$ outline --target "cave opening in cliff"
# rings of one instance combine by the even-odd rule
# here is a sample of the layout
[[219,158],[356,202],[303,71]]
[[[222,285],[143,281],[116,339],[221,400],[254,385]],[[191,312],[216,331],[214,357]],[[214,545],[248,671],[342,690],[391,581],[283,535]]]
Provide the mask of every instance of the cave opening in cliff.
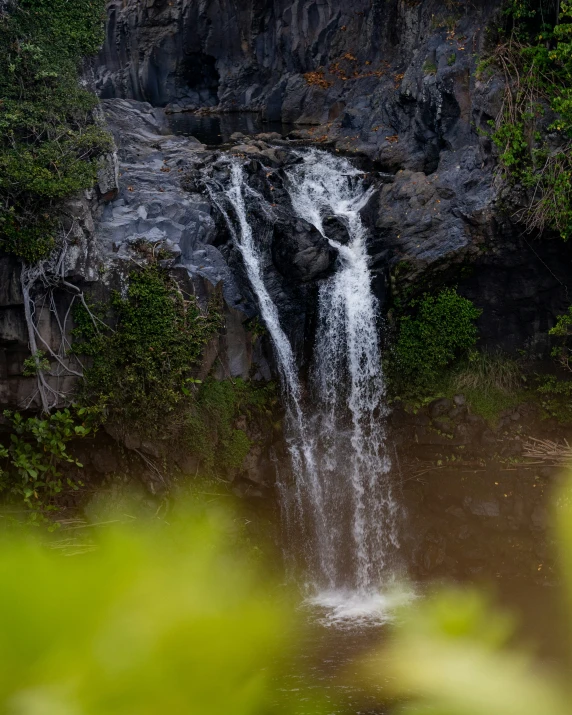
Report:
[[191,52],[186,55],[181,67],[181,74],[183,80],[193,94],[197,94],[197,103],[201,106],[213,106],[218,104],[218,95],[220,80],[220,76],[216,66],[216,57],[201,52]]

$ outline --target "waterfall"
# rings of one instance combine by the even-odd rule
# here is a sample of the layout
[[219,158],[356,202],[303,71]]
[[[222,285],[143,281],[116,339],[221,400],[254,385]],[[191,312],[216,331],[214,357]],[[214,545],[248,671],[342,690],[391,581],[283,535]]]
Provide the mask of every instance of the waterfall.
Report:
[[[259,205],[265,213],[269,213],[269,207],[262,196],[248,186],[242,165],[237,159],[230,164],[230,184],[222,193],[234,211],[238,224],[236,228],[226,208],[220,201],[216,193],[210,190],[211,196],[225,218],[235,244],[241,253],[248,278],[258,300],[261,316],[271,336],[276,355],[285,397],[286,415],[286,428],[285,435],[292,460],[293,474],[304,475],[304,485],[314,507],[314,527],[318,544],[328,544],[331,539],[328,520],[323,510],[325,501],[315,462],[315,448],[302,406],[302,390],[297,372],[297,368],[291,345],[281,326],[277,309],[265,287],[262,271],[262,256],[256,244],[251,223],[249,223],[245,194]],[[319,554],[319,569],[328,576],[329,582],[333,584],[333,550],[325,546]],[[299,502],[298,511],[303,508]],[[286,519],[288,514],[284,511]]]
[[[347,159],[316,150],[299,153],[303,161],[286,169],[286,186],[296,215],[313,224],[339,253],[335,274],[323,281],[319,289],[318,326],[309,381],[304,391],[300,382],[292,347],[280,323],[278,311],[264,283],[262,254],[248,212],[252,201],[265,212],[272,212],[261,195],[248,186],[240,160],[232,160],[229,184],[215,198],[229,226],[274,346],[286,400],[286,434],[295,478],[294,497],[285,505],[292,539],[305,554],[309,583],[314,595],[321,594],[325,603],[337,592],[369,599],[388,576],[396,549],[396,507],[388,475],[391,466],[387,452],[384,419],[387,413],[379,338],[379,308],[371,284],[366,243],[367,231],[359,214],[372,194],[363,186],[362,175]],[[328,237],[325,218],[336,217],[347,229],[348,241],[344,244]],[[230,217],[230,206],[236,220]]]
[[[391,466],[387,453],[384,421],[387,411],[379,341],[378,304],[372,291],[366,243],[367,232],[359,213],[372,195],[364,187],[359,172],[344,158],[315,150],[304,155],[304,162],[290,169],[288,185],[294,211],[325,234],[324,217],[337,216],[347,227],[349,240],[346,246],[330,239],[339,254],[338,267],[334,275],[323,282],[319,292],[319,318],[310,389],[312,393],[309,403],[316,406],[312,419],[316,445],[316,459],[324,502],[322,509],[328,516],[335,548],[337,571],[333,587],[346,585],[361,592],[369,592],[379,586],[397,546],[396,529],[396,507],[388,475]],[[297,481],[298,488],[304,489],[304,479]]]

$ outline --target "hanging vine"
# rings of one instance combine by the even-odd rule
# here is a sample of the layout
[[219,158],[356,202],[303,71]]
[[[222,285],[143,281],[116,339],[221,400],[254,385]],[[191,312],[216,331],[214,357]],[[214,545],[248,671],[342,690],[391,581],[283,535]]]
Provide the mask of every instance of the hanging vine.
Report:
[[[27,410],[38,399],[45,414],[71,402],[76,386],[66,388],[65,378],[84,378],[84,366],[78,356],[73,352],[70,340],[71,320],[75,306],[79,303],[87,316],[93,321],[94,329],[99,331],[100,320],[91,310],[82,290],[66,279],[66,261],[69,244],[69,237],[74,233],[75,221],[69,230],[61,235],[57,246],[48,257],[33,264],[22,264],[20,280],[29,345],[31,356],[28,362],[28,373],[34,373],[36,378],[36,389],[22,407]],[[47,317],[57,328],[59,339],[47,339],[42,332],[41,323]],[[56,294],[64,291],[72,296],[62,317],[58,309]]]

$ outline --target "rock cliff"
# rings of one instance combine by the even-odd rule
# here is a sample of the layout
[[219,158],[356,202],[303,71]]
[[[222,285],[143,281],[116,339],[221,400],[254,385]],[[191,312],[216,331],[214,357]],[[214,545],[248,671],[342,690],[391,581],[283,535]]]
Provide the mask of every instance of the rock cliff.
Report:
[[[283,184],[283,168],[296,160],[293,150],[302,142],[349,155],[367,174],[374,194],[362,214],[369,231],[369,249],[378,297],[387,309],[393,298],[453,283],[483,311],[479,324],[482,345],[545,352],[548,330],[570,302],[572,248],[547,234],[542,241],[525,233],[511,216],[495,176],[496,154],[486,131],[502,102],[503,85],[496,77],[479,81],[476,69],[498,15],[499,2],[454,3],[359,0],[350,4],[335,0],[252,0],[239,4],[225,0],[109,0],[105,46],[90,67],[117,150],[102,168],[96,190],[67,203],[64,248],[58,263],[46,267],[64,281],[53,285],[38,275],[28,306],[35,314],[39,342],[56,354],[48,383],[61,398],[71,395],[78,375],[73,363],[64,359],[71,340],[70,302],[82,290],[102,300],[113,290],[121,290],[130,267],[158,254],[186,292],[203,303],[219,289],[223,296],[224,329],[206,352],[202,375],[214,368],[218,377],[270,378],[274,370],[269,340],[251,329],[258,309],[227,224],[208,189],[228,182],[228,155],[242,158],[249,186],[277,206],[271,226],[261,220],[265,280],[301,364],[314,335],[316,287],[334,264],[337,256],[319,232],[303,220],[294,220]],[[23,377],[23,363],[30,351],[30,337],[19,265],[9,256],[0,257],[0,404],[8,407],[39,407],[35,378]],[[237,137],[219,149],[170,133],[168,115],[183,111],[210,113],[254,112],[280,133]],[[343,226],[329,226],[343,244]]]
[[475,67],[495,35],[495,27],[502,19],[498,2],[454,3],[363,0],[349,5],[338,0],[281,0],[241,3],[150,0],[146,3],[110,1],[106,41],[94,73],[102,97],[130,97],[166,107],[167,111],[196,110],[200,112],[259,112],[266,120],[298,125],[296,136],[363,159],[366,167],[386,174],[375,203],[367,209],[372,232],[371,255],[382,299],[392,281],[394,294],[413,284],[415,291],[452,280],[484,310],[480,323],[483,343],[513,350],[526,343],[544,350],[546,331],[566,307],[570,281],[571,250],[549,236],[539,243],[512,219],[495,174],[495,150],[487,135],[488,123],[500,110],[504,88],[497,76],[479,80]]

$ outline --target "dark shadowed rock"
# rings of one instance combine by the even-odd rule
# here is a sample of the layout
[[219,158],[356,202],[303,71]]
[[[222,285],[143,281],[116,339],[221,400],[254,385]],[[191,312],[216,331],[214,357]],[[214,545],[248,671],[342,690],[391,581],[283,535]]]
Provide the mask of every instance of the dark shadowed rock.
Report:
[[440,398],[430,403],[429,410],[430,414],[432,418],[437,418],[448,413],[452,409],[453,405],[452,401],[447,398]]
[[[320,3],[315,0],[274,0],[244,5],[239,13],[231,0],[205,2],[152,0],[109,0],[106,42],[94,69],[101,96],[145,99],[157,106],[215,108],[229,116],[237,111],[258,112],[266,119],[299,124],[288,136],[290,141],[314,141],[360,159],[374,190],[361,215],[371,231],[368,248],[378,296],[383,304],[390,281],[392,292],[416,293],[423,286],[455,285],[484,311],[480,320],[481,344],[514,352],[525,344],[546,345],[546,333],[570,302],[572,247],[545,240],[533,247],[515,221],[497,181],[493,181],[497,150],[484,131],[501,109],[505,89],[502,76],[477,79],[476,63],[486,52],[490,27],[495,25],[501,0],[479,0],[471,6],[460,6],[453,34],[464,41],[458,48],[446,25],[452,18],[446,7],[431,0],[409,3],[398,0],[357,0],[349,5],[339,0]],[[268,132],[253,140],[244,134],[232,135],[243,156],[253,156],[267,171],[292,162],[260,141],[285,143]],[[459,281],[459,270],[469,265],[477,268],[470,280],[467,271]],[[272,205],[281,200],[264,193]],[[426,72],[428,60],[435,68]],[[332,238],[343,242],[341,233]]]
[[464,501],[465,508],[472,514],[476,516],[495,517],[500,516],[500,506],[498,500],[495,499],[483,500],[467,497]]
[[324,232],[327,238],[346,246],[350,239],[350,237],[347,226],[344,224],[343,220],[336,216],[328,216],[323,221],[323,226]]
[[272,245],[272,258],[277,268],[283,275],[296,281],[307,282],[325,275],[332,269],[337,253],[317,229],[307,222],[300,219],[292,223],[275,223]]

